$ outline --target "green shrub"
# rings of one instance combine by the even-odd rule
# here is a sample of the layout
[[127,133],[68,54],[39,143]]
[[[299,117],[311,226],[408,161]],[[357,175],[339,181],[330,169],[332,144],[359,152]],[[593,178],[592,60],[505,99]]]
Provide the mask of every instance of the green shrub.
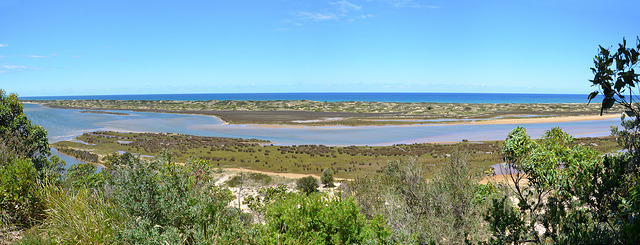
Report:
[[483,219],[483,215],[488,205],[483,197],[479,199],[478,195],[488,194],[493,196],[493,188],[478,184],[477,179],[473,178],[466,165],[466,153],[454,152],[451,156],[450,164],[445,167],[433,179],[425,180],[422,165],[413,161],[406,161],[390,162],[381,174],[357,178],[354,182],[347,184],[346,193],[354,197],[362,211],[367,217],[372,218],[378,215],[382,215],[386,221],[387,226],[392,232],[390,238],[393,242],[403,244],[412,243],[427,244],[425,243],[460,244],[467,242],[476,243],[486,240],[489,232]]
[[40,173],[49,166],[47,157],[51,155],[47,137],[47,133],[45,129],[38,125],[32,125],[23,112],[23,107],[16,94],[6,95],[5,91],[0,89],[0,144],[0,162],[5,161],[7,156],[18,156],[30,159],[36,170]]
[[[492,243],[522,243],[527,242],[569,244],[608,244],[613,243],[634,244],[640,241],[637,226],[633,227],[635,214],[627,210],[629,203],[625,196],[636,180],[634,170],[628,171],[629,164],[635,164],[630,154],[624,153],[603,157],[594,150],[580,145],[573,145],[573,137],[558,128],[549,129],[540,140],[531,140],[524,128],[518,127],[509,134],[504,144],[503,153],[509,161],[511,167],[517,170],[506,186],[510,188],[516,201],[513,203],[504,198],[496,200],[486,216],[493,232]],[[544,227],[544,232],[539,231],[538,227]]]
[[161,159],[146,161],[133,157],[123,155],[115,158],[112,164],[111,179],[108,188],[113,190],[112,198],[119,211],[127,215],[118,235],[118,241],[123,241],[127,243],[136,243],[159,244],[163,243],[178,244],[205,244],[229,241],[248,236],[238,235],[245,232],[244,225],[238,221],[237,212],[226,208],[233,197],[230,191],[215,186],[211,178],[202,178],[198,166],[183,166]]
[[36,192],[36,185],[37,173],[30,159],[18,159],[14,158],[0,164],[0,212],[1,220],[11,224],[15,224],[21,227],[30,227],[35,221],[41,217],[43,207],[39,198]]
[[40,126],[31,124],[24,113],[23,108],[16,94],[6,95],[5,91],[0,89],[0,218],[3,222],[2,227],[11,224],[24,228],[32,226],[36,221],[42,217],[42,206],[36,192],[36,185],[37,181],[57,183],[60,179],[64,164],[59,158],[55,156],[48,159],[51,154],[47,138],[47,132]]
[[342,199],[314,193],[308,195],[289,193],[279,196],[275,201],[268,204],[265,209],[265,225],[257,243],[274,244],[378,244],[384,243],[389,234],[380,217],[369,221],[361,215],[355,201],[351,198]]
[[89,163],[79,163],[71,166],[67,171],[65,177],[65,181],[70,185],[75,188],[81,188],[79,187],[94,189],[101,189],[105,183],[106,177],[106,173],[104,172],[96,173],[97,169],[96,165]]
[[318,192],[318,186],[319,188],[318,180],[312,176],[309,176],[298,179],[296,183],[299,191],[308,195],[308,194],[316,192]]
[[327,168],[323,170],[321,178],[322,183],[326,189],[326,187],[333,187],[335,186],[334,183],[333,171],[332,170]]

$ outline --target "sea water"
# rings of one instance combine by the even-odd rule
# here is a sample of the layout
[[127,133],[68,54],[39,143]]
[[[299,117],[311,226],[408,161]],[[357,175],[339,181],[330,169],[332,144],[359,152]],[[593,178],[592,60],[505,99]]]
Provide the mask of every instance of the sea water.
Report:
[[[339,101],[365,101],[388,102],[422,102],[445,103],[587,103],[587,94],[531,94],[509,93],[210,93],[208,94],[151,94],[129,95],[95,95],[73,96],[53,96],[31,97],[19,97],[23,100],[71,100],[75,99],[82,100],[90,99],[109,100],[168,100],[191,101],[224,100],[255,100],[259,101],[272,100],[305,100],[334,102]],[[594,101],[602,100],[597,97]]]

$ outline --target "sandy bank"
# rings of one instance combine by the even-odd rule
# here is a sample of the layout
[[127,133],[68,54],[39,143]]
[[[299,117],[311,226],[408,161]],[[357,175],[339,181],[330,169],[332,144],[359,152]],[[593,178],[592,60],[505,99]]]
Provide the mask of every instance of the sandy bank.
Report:
[[[273,176],[279,176],[289,178],[296,179],[309,176],[312,176],[320,180],[320,176],[313,174],[308,174],[290,173],[268,172],[266,171],[254,170],[243,168],[222,168],[227,171],[240,172],[259,173],[268,175]],[[351,181],[353,179],[338,178],[334,177],[335,181],[343,180],[347,180]]]
[[[254,127],[275,128],[296,128],[315,127],[319,128],[328,127],[378,127],[383,126],[406,127],[428,126],[439,125],[487,125],[510,124],[522,124],[545,123],[572,122],[582,121],[605,120],[615,118],[620,118],[620,114],[606,114],[601,116],[597,115],[571,116],[546,117],[532,118],[520,118],[498,119],[481,120],[465,122],[457,122],[459,121],[436,123],[438,124],[431,123],[419,124],[397,125],[377,125],[355,126],[346,126],[338,124],[334,125],[313,126],[307,125],[275,124],[246,124]],[[401,122],[401,119],[397,120]]]
[[582,121],[603,120],[615,118],[620,118],[620,114],[606,114],[601,116],[599,115],[572,116],[553,117],[539,118],[528,118],[506,119],[498,119],[482,121],[477,121],[466,123],[459,123],[462,124],[488,125],[501,124],[519,124],[542,123],[570,122],[578,121]]

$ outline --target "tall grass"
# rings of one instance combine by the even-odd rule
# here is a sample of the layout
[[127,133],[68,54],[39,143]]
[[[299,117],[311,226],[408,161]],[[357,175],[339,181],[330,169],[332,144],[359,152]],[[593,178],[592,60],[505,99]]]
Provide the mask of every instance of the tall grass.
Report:
[[53,185],[42,185],[40,192],[47,208],[45,212],[46,218],[43,223],[42,228],[44,237],[52,237],[57,243],[66,244],[101,244],[112,243],[116,232],[115,227],[124,219],[102,195],[98,192],[82,188],[80,189],[69,189]]

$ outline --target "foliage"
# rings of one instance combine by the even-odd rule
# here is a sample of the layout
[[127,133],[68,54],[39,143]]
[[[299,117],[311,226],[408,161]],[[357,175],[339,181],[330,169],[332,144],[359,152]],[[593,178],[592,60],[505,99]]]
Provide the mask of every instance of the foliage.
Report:
[[[601,113],[610,108],[617,102],[628,110],[631,110],[627,113],[636,118],[636,120],[640,120],[638,108],[637,104],[633,103],[633,90],[640,81],[634,69],[637,65],[640,52],[640,38],[636,42],[636,48],[627,48],[626,39],[623,39],[616,52],[612,54],[610,50],[599,45],[599,52],[594,59],[594,67],[591,69],[594,74],[594,79],[590,80],[592,86],[596,86],[598,90],[591,93],[588,98],[589,102],[601,92],[604,96],[601,107]],[[624,96],[626,92],[630,93],[628,97]]]
[[274,244],[380,244],[385,243],[389,233],[385,228],[382,219],[378,217],[369,221],[361,215],[353,198],[342,198],[314,193],[307,195],[292,193],[287,193],[276,196],[274,201],[267,204],[265,208],[265,226],[257,243]]
[[0,219],[3,225],[12,224],[22,227],[31,227],[41,216],[43,208],[40,200],[35,191],[37,181],[48,182],[46,181],[57,182],[61,179],[64,163],[56,156],[49,158],[50,152],[46,131],[38,125],[32,125],[26,116],[16,94],[6,95],[5,91],[0,89]]
[[107,173],[105,172],[96,173],[97,169],[96,165],[89,163],[80,163],[71,166],[66,172],[65,181],[75,188],[79,188],[82,187],[92,189],[96,189],[101,190],[105,182]]
[[0,166],[0,220],[5,224],[10,224],[14,223],[23,227],[28,227],[34,224],[35,220],[39,219],[43,208],[36,192],[36,183],[37,173],[30,159],[12,158]]
[[280,186],[272,187],[262,188],[258,191],[258,195],[249,196],[243,200],[243,203],[247,205],[250,208],[260,221],[265,221],[263,220],[265,213],[265,206],[266,206],[274,202],[280,198],[288,192],[288,189],[286,185],[278,185]]
[[425,179],[421,165],[413,161],[390,162],[386,168],[383,174],[356,179],[354,183],[349,183],[347,190],[349,194],[355,197],[364,214],[372,218],[379,214],[385,218],[388,227],[392,230],[391,239],[397,243],[429,243],[456,244],[483,241],[488,230],[483,224],[482,214],[486,208],[485,199],[495,195],[495,189],[489,185],[480,185],[471,175],[466,165],[466,155],[461,152],[454,152],[448,165],[432,179]]
[[306,176],[308,177],[303,177],[299,179],[296,181],[297,189],[301,192],[307,195],[311,193],[318,192],[318,186],[319,188],[318,180],[312,176]]
[[[269,172],[286,172],[291,173],[314,174],[322,172],[325,168],[332,169],[334,177],[352,178],[363,173],[373,173],[382,169],[388,161],[394,161],[401,157],[413,157],[417,162],[425,164],[425,172],[429,177],[436,172],[443,160],[454,148],[459,147],[470,153],[474,161],[469,162],[470,168],[485,168],[502,160],[499,155],[500,149],[496,142],[488,142],[484,144],[477,144],[471,143],[450,145],[444,144],[412,144],[388,146],[345,146],[303,145],[288,146],[260,144],[256,141],[249,140],[176,134],[150,133],[96,132],[82,134],[77,139],[92,145],[69,141],[57,142],[53,144],[60,151],[68,152],[66,148],[83,149],[72,154],[111,154],[115,152],[130,152],[137,154],[159,157],[164,150],[169,151],[177,162],[186,162],[191,158],[199,158],[211,162],[215,167],[244,168]],[[601,146],[616,145],[612,142]],[[119,142],[131,142],[125,144]]]
[[7,156],[19,156],[30,159],[38,172],[42,172],[48,165],[47,157],[50,156],[50,151],[47,136],[47,132],[40,125],[32,125],[23,112],[23,108],[16,94],[11,94],[7,96],[4,90],[0,90],[0,159],[6,159]]
[[551,129],[538,141],[531,140],[524,128],[518,127],[509,134],[503,148],[503,153],[513,171],[509,178],[512,196],[515,200],[513,203],[506,198],[496,199],[486,217],[491,226],[494,236],[490,242],[499,244],[544,243],[574,244],[579,243],[605,243],[620,242],[620,227],[614,222],[618,207],[610,206],[616,202],[614,182],[625,181],[611,171],[616,163],[611,162],[614,158],[603,158],[595,151],[580,145],[573,145],[573,138],[558,128]]
[[323,170],[321,178],[321,181],[325,188],[329,187],[333,187],[335,186],[334,183],[333,171],[332,170],[327,168]]
[[40,228],[43,238],[50,238],[61,244],[105,244],[112,243],[115,239],[116,232],[124,218],[104,196],[101,192],[84,188],[77,189],[51,185],[44,185],[39,188],[39,192],[47,208],[45,213],[46,218]]
[[[589,95],[589,100],[593,99],[598,93],[602,93],[604,97],[601,107],[601,111],[611,108],[616,103],[622,106],[627,110],[622,117],[622,123],[623,129],[613,128],[612,133],[624,150],[621,154],[607,157],[602,170],[603,184],[596,189],[601,194],[596,197],[605,199],[606,206],[602,204],[598,207],[609,211],[609,215],[613,218],[609,221],[614,224],[620,235],[621,242],[640,243],[640,210],[637,204],[640,185],[640,106],[638,102],[640,75],[636,71],[640,54],[640,39],[636,38],[636,46],[628,48],[625,38],[619,45],[615,53],[601,46],[599,52],[594,59],[594,65],[591,69],[595,78],[589,81],[598,89]],[[631,117],[626,121],[626,115]]]
[[118,157],[111,157],[116,160],[112,163],[111,178],[107,186],[112,192],[112,198],[118,210],[126,214],[124,226],[119,232],[118,239],[130,243],[186,243],[190,244],[211,243],[230,237],[242,237],[234,233],[241,232],[240,228],[244,225],[236,222],[231,210],[226,209],[232,198],[230,190],[217,187],[211,179],[200,174],[210,172],[210,169],[203,169],[204,165],[197,161],[190,163],[185,166],[178,165],[163,158],[151,161],[147,161],[128,155],[123,155]]

